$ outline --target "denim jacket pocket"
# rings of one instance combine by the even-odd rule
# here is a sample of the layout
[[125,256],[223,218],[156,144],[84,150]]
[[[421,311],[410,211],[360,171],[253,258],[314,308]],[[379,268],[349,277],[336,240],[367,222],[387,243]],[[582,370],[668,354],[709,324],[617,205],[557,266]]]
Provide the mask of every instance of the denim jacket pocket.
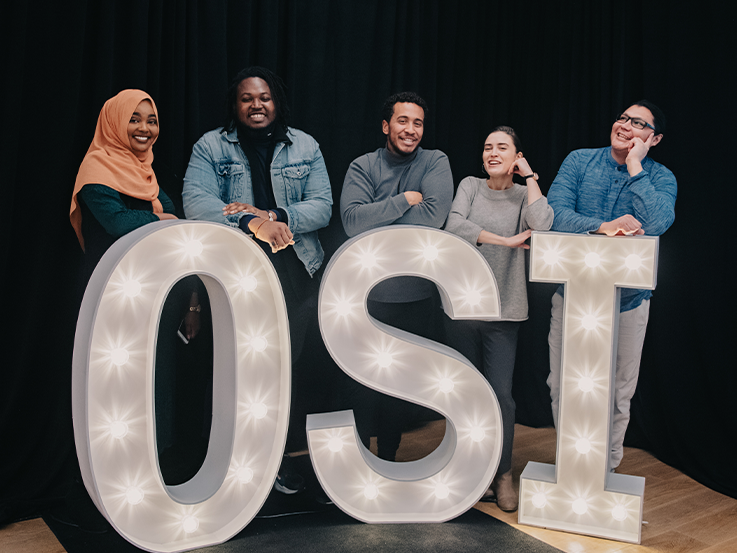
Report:
[[216,171],[218,180],[220,195],[222,200],[229,203],[232,202],[241,201],[241,197],[245,186],[245,168],[242,163],[230,161],[222,161],[216,163]]
[[295,165],[290,165],[282,168],[282,173],[286,187],[287,192],[292,203],[300,201],[305,184],[311,168],[309,164],[303,163]]

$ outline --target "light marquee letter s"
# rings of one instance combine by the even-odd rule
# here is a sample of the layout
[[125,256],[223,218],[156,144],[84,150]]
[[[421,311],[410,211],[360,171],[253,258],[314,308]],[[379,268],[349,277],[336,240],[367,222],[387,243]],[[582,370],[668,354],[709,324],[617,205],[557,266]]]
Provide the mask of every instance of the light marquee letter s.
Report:
[[616,342],[621,287],[655,289],[658,237],[614,237],[552,233],[532,233],[530,281],[565,283],[563,326],[563,339],[558,427],[557,462],[556,466],[530,462],[521,475],[519,523],[637,543],[641,540],[642,505],[644,478],[608,472],[609,441]]
[[[272,487],[282,457],[288,422],[290,391],[290,353],[286,310],[280,284],[271,264],[258,246],[241,232],[213,223],[176,221],[149,224],[119,239],[100,261],[88,285],[78,319],[73,360],[73,411],[76,448],[86,488],[99,510],[122,536],[142,549],[159,552],[181,551],[222,543],[240,531],[258,512]],[[178,486],[165,486],[160,473],[155,444],[153,385],[157,328],[163,303],[172,285],[188,274],[199,274],[205,283],[212,304],[214,342],[213,421],[208,453],[201,469],[191,480]]]
[[334,256],[323,277],[319,308],[320,325],[327,348],[344,371],[356,380],[379,391],[434,409],[447,417],[446,435],[438,448],[424,459],[407,463],[392,463],[376,458],[357,440],[352,411],[308,416],[307,430],[311,459],[324,490],[340,508],[353,517],[366,522],[441,522],[454,518],[473,506],[486,490],[497,469],[501,452],[502,426],[498,401],[486,379],[464,358],[451,349],[380,323],[367,315],[366,300],[370,289],[381,280],[400,275],[420,276],[434,281],[439,287],[445,311],[454,319],[498,319],[500,307],[496,282],[485,260],[474,247],[452,234],[425,227],[399,225],[365,233],[347,242]]

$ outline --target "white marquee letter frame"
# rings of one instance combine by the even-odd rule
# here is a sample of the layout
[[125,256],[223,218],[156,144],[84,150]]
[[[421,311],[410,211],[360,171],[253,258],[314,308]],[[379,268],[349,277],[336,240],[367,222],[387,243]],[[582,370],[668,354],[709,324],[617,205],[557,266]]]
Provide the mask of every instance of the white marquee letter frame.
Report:
[[655,289],[658,246],[658,237],[619,237],[533,232],[529,280],[539,282],[565,283],[562,356],[556,466],[530,461],[521,476],[519,523],[640,544],[644,487],[644,478],[608,472],[609,443],[620,292],[620,288]]
[[[149,224],[119,239],[99,262],[86,291],[77,325],[73,363],[73,407],[75,440],[84,482],[93,501],[117,532],[141,549],[159,552],[183,551],[223,543],[251,522],[270,492],[282,458],[289,416],[290,386],[290,364],[288,323],[281,287],[272,266],[259,247],[245,235],[222,224],[176,221]],[[208,453],[201,469],[190,481],[178,486],[165,486],[158,466],[154,424],[154,363],[159,317],[166,295],[177,281],[190,274],[198,274],[206,284],[212,305],[214,339],[213,420]]]
[[427,457],[410,463],[392,463],[377,458],[366,449],[357,438],[352,411],[308,416],[307,429],[311,460],[322,486],[337,506],[356,519],[372,523],[441,522],[455,518],[474,505],[487,488],[496,471],[501,453],[502,425],[498,401],[487,381],[466,359],[452,349],[383,324],[370,317],[366,305],[367,294],[376,283],[393,276],[408,275],[427,278],[437,283],[446,313],[453,319],[499,319],[500,307],[496,282],[485,260],[472,245],[449,233],[425,227],[398,225],[364,233],[347,242],[334,256],[323,277],[319,307],[320,326],[328,350],[345,372],[358,381],[381,392],[431,408],[447,417],[445,440]]

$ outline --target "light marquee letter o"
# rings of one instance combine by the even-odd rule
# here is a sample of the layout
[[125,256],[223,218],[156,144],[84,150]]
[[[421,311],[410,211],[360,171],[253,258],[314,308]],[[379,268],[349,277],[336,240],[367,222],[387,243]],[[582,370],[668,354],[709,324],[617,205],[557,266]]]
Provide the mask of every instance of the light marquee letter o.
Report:
[[369,316],[365,303],[370,289],[380,281],[394,276],[409,275],[427,278],[438,284],[445,311],[454,319],[499,319],[500,306],[496,282],[486,262],[474,247],[454,235],[425,227],[399,225],[367,232],[349,241],[335,254],[323,277],[319,306],[320,327],[328,350],[344,371],[354,379],[381,392],[434,409],[447,417],[446,436],[438,448],[425,458],[410,463],[392,463],[376,458],[358,441],[352,411],[307,416],[308,440],[311,458],[321,485],[337,506],[356,519],[371,523],[442,522],[458,516],[474,505],[487,488],[496,471],[501,453],[502,428],[499,404],[488,382],[466,359],[452,349],[380,323]]
[[[286,438],[290,396],[290,354],[287,317],[281,288],[274,269],[259,247],[247,236],[226,226],[209,223],[176,221],[149,224],[119,239],[100,261],[86,290],[77,325],[73,362],[73,409],[76,446],[85,486],[97,507],[120,534],[141,549],[159,552],[181,551],[223,543],[246,526],[262,506],[271,489],[281,461]],[[159,470],[154,425],[154,364],[158,324],[163,303],[172,286],[181,278],[196,273],[204,281],[211,299],[214,338],[213,419],[209,448],[202,468],[190,481],[178,486],[165,486]]]

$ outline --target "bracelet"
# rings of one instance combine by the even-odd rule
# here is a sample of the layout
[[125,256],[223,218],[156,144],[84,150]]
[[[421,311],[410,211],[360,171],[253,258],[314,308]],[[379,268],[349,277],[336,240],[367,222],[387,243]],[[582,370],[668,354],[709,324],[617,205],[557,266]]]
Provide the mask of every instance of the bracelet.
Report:
[[521,177],[525,180],[532,178],[536,181],[538,180],[538,174],[533,172],[532,174],[524,176]]
[[199,304],[195,306],[190,306],[189,309],[190,312],[197,312],[197,313],[201,312],[201,307]]
[[253,232],[255,238],[257,235],[258,231],[263,224],[268,221],[265,218],[257,227]]

